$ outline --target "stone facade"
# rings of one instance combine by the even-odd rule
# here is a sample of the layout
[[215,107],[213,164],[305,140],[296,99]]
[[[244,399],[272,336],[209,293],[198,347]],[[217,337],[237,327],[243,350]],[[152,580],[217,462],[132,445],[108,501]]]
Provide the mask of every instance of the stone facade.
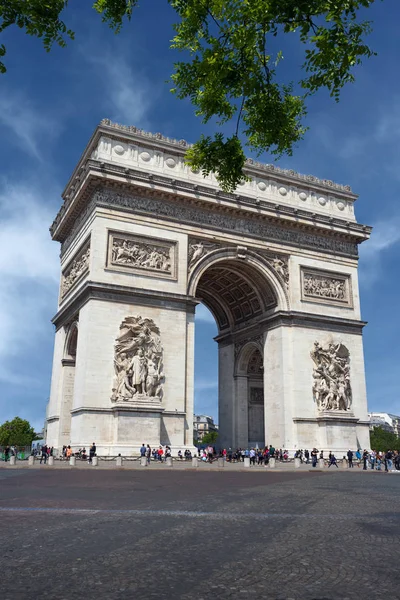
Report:
[[97,128],[63,194],[64,202],[51,228],[53,238],[61,243],[61,289],[58,311],[54,318],[56,333],[51,392],[47,422],[47,442],[58,449],[64,444],[87,447],[95,439],[99,454],[135,454],[142,443],[167,444],[175,450],[193,447],[194,349],[194,315],[197,302],[204,302],[215,316],[219,331],[219,445],[230,447],[269,444],[290,449],[316,447],[339,452],[368,444],[368,424],[357,273],[357,246],[369,237],[370,228],[356,223],[353,206],[356,197],[348,187],[249,161],[245,167],[250,178],[233,195],[220,191],[212,174],[205,179],[184,165],[186,144],[105,121]]

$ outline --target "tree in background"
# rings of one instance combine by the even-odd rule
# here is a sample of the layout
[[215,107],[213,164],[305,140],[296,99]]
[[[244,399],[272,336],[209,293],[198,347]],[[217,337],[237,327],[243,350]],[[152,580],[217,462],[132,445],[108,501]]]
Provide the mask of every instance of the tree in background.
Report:
[[0,446],[13,445],[22,447],[31,445],[33,440],[38,439],[38,437],[33,428],[27,420],[22,419],[19,417],[15,417],[12,421],[7,421],[0,426]]
[[208,444],[213,446],[216,442],[218,437],[218,432],[216,431],[210,431],[203,436],[201,443],[204,444]]
[[[171,77],[173,84],[172,92],[180,99],[189,99],[205,124],[215,117],[218,125],[231,125],[231,135],[216,133],[214,137],[202,137],[187,151],[186,161],[193,170],[198,169],[206,176],[213,170],[222,189],[232,192],[245,177],[243,170],[246,159],[241,140],[256,154],[268,151],[278,156],[285,154],[291,155],[295,146],[304,136],[306,129],[303,124],[307,98],[325,87],[337,102],[344,84],[354,81],[354,67],[375,53],[365,44],[364,39],[371,31],[371,22],[360,20],[359,13],[370,6],[375,0],[167,0],[178,16],[171,47],[183,53],[185,60],[174,63],[175,70]],[[60,18],[68,0],[0,0],[0,33],[14,24],[30,35],[41,38],[48,52],[55,43],[63,47],[75,35]],[[125,19],[129,20],[140,0],[96,0],[92,6],[117,34]],[[298,40],[303,52],[294,46],[295,60],[301,69],[296,83],[286,79],[281,46],[285,35]],[[0,44],[0,59],[6,55],[5,46]],[[0,61],[0,71],[5,72],[5,65]]]
[[387,431],[380,426],[378,427],[374,427],[370,432],[370,442],[371,448],[377,451],[381,451],[385,452],[388,450],[400,450],[400,440],[398,436],[393,433]]

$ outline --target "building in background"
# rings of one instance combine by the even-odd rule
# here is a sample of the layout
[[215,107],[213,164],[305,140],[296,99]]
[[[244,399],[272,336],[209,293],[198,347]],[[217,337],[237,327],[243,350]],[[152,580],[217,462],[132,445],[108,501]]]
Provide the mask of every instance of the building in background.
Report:
[[378,412],[370,412],[369,415],[370,425],[370,429],[373,429],[375,427],[382,427],[386,431],[393,433],[399,437],[400,435],[400,416],[388,413]]
[[205,415],[194,415],[193,431],[194,441],[197,445],[197,443],[202,443],[204,435],[213,431],[218,431],[218,425],[215,424],[213,418],[209,416]]

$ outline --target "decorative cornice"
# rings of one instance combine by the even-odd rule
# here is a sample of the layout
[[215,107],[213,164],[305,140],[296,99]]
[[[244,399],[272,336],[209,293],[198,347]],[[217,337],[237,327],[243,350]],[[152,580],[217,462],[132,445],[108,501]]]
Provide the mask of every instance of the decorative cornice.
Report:
[[188,296],[163,292],[156,292],[125,286],[103,283],[97,283],[90,281],[86,281],[82,287],[77,291],[75,295],[62,305],[57,313],[52,320],[57,329],[69,322],[89,300],[102,300],[127,304],[159,306],[173,310],[186,310],[194,313],[197,302],[194,298]]
[[[78,182],[72,187],[68,188],[68,192],[60,209],[50,229],[53,239],[64,242],[69,221],[74,221],[77,217],[93,192],[100,185],[115,185],[118,181],[121,189],[129,189],[131,193],[152,194],[165,197],[165,192],[172,194],[170,200],[179,202],[179,196],[186,201],[194,202],[198,204],[202,203],[210,209],[209,200],[215,200],[211,208],[216,209],[216,205],[225,210],[232,210],[241,213],[257,210],[255,214],[258,218],[268,217],[281,219],[289,217],[297,222],[307,221],[315,227],[322,225],[329,228],[336,227],[348,233],[357,233],[362,235],[361,241],[368,238],[372,228],[351,220],[300,208],[286,204],[282,204],[266,199],[262,199],[237,193],[233,194],[217,190],[206,182],[200,185],[186,180],[175,179],[164,175],[126,167],[117,164],[105,163],[89,158],[81,166]],[[106,175],[112,180],[107,182]]]
[[[254,336],[258,333],[271,330],[280,327],[301,327],[311,329],[340,333],[345,333],[358,335],[362,335],[362,330],[368,323],[363,321],[297,311],[278,311],[261,318],[256,325],[252,324],[241,332],[240,335],[247,336]],[[238,332],[229,333],[215,336],[215,340],[223,346],[238,342]]]
[[62,254],[66,251],[73,241],[79,230],[96,207],[117,208],[122,211],[149,216],[157,219],[165,217],[170,221],[187,224],[192,228],[194,226],[237,234],[244,234],[256,240],[273,242],[292,247],[308,248],[312,250],[357,258],[358,254],[357,245],[363,238],[331,230],[322,230],[312,226],[293,224],[276,219],[260,218],[260,215],[249,213],[245,216],[227,213],[223,208],[216,206],[214,211],[210,211],[201,207],[186,203],[171,202],[156,198],[119,193],[104,187],[96,192],[81,214],[75,220],[75,224],[68,237],[63,243]]
[[[246,170],[253,170],[264,171],[274,175],[280,175],[288,179],[304,183],[317,185],[331,191],[335,190],[343,192],[356,198],[357,196],[353,194],[350,186],[336,183],[330,180],[320,179],[312,175],[307,175],[301,174],[293,170],[284,169],[272,164],[261,163],[249,158],[246,161]],[[158,144],[161,142],[171,147],[180,152],[185,151],[193,145],[182,139],[180,140],[167,137],[159,133],[151,133],[136,127],[123,125],[113,122],[109,119],[103,119],[100,123],[100,127],[116,132],[122,132],[125,134],[132,134],[136,137],[142,138],[143,140]]]

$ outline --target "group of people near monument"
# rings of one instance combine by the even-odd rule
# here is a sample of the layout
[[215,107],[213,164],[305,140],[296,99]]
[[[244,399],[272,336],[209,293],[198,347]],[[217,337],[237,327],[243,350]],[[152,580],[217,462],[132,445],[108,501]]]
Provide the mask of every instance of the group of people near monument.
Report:
[[362,462],[363,466],[363,470],[383,470],[386,472],[392,471],[394,466],[395,470],[400,471],[400,452],[396,450],[395,451],[389,450],[385,452],[373,450],[369,451],[365,449],[362,453],[359,449],[354,454],[351,449],[347,453],[347,462],[349,468],[354,468],[354,462],[358,468]]
[[65,460],[69,460],[73,456],[78,459],[83,460],[88,460],[89,463],[91,463],[93,458],[96,454],[97,450],[95,441],[93,442],[89,450],[89,455],[88,455],[85,447],[81,448],[74,452],[69,444],[68,446],[65,445],[63,446],[60,458]]
[[4,450],[4,459],[6,463],[9,460],[10,456],[17,456],[17,451],[16,447],[12,445],[12,446],[7,445]]
[[149,444],[146,445],[143,443],[140,449],[140,454],[141,458],[146,458],[149,465],[152,459],[159,462],[164,462],[168,458],[172,457],[170,445],[165,446],[165,450],[161,444],[158,448],[153,448],[153,450]]

